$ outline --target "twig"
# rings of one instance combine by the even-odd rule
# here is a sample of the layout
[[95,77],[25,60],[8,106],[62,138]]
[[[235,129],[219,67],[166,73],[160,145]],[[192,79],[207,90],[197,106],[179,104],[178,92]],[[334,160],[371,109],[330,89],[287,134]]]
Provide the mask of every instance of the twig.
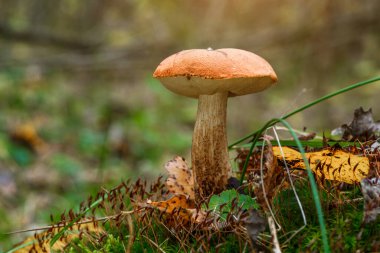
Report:
[[[120,215],[129,215],[135,212],[136,211],[121,211],[121,212],[115,215],[98,218],[94,220],[85,220],[76,222],[72,225],[77,225],[90,223],[102,221],[105,221],[116,218],[117,217]],[[4,234],[7,235],[11,235],[21,233],[44,230],[58,228],[64,227],[68,224],[59,224],[55,225],[47,226],[35,228],[23,230],[14,231],[6,233]]]
[[276,129],[278,129],[278,127],[273,127],[272,130],[274,134],[280,148],[282,158],[285,166],[286,172],[288,176],[289,181],[295,197],[301,213],[304,224],[303,226],[296,230],[294,232],[286,241],[285,243],[286,243],[291,240],[294,236],[305,228],[307,224],[307,221],[305,213],[303,207],[296,190],[294,184],[291,173],[286,160],[285,157]]
[[269,227],[272,237],[273,249],[271,250],[275,253],[281,253],[281,251],[280,246],[278,241],[276,227],[272,216],[268,216],[268,221]]
[[161,252],[166,253],[161,247],[160,249],[160,246],[156,244],[156,243],[146,236],[145,235],[141,235],[149,241],[147,242],[149,242],[153,245]]
[[[278,130],[287,131],[285,132],[290,132],[287,128],[280,126],[276,126],[272,128],[274,128],[274,131]],[[309,134],[311,134],[307,132],[294,129],[293,130],[294,132],[302,136]],[[324,138],[318,135],[317,134],[314,138],[314,139],[318,139],[322,140]]]
[[329,205],[333,204],[334,205],[345,204],[349,204],[353,203],[362,202],[364,201],[364,198],[362,197],[358,197],[360,198],[351,199],[339,200],[335,201]]
[[124,250],[126,251],[124,252],[129,253],[131,252],[131,248],[134,240],[134,228],[132,220],[129,214],[127,215],[125,216],[127,216],[127,220],[129,229],[129,235],[131,236],[129,236],[127,249]]

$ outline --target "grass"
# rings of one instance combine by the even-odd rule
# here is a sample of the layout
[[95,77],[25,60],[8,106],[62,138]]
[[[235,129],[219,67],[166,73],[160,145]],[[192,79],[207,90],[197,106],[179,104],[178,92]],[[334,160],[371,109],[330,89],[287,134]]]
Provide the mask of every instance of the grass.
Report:
[[[236,250],[249,252],[249,247],[242,242],[241,235],[230,232],[211,233],[195,231],[190,234],[186,231],[178,231],[169,228],[159,212],[148,212],[144,221],[135,217],[132,225],[135,238],[134,244],[130,244],[129,239],[131,235],[127,219],[120,219],[118,224],[110,220],[105,226],[106,236],[99,242],[95,242],[95,239],[89,236],[81,240],[74,240],[67,250],[69,252],[123,252],[128,249],[132,252],[185,252],[203,247],[198,243],[203,240],[208,245],[207,252],[215,252],[218,247],[218,252],[235,252]],[[329,191],[319,189],[318,193],[321,199],[322,206],[326,219],[326,225],[329,231],[329,240],[331,248],[336,252],[354,252],[358,250],[366,252],[373,250],[373,244],[380,246],[378,232],[380,228],[380,223],[373,223],[365,225],[361,240],[356,237],[360,233],[363,210],[363,202],[349,202],[349,200],[356,199],[361,196],[359,187],[353,185],[344,191],[339,190],[326,182],[325,186]],[[292,239],[288,242],[289,232],[299,229],[303,223],[292,189],[282,191],[273,201],[275,214],[282,226],[283,230],[279,232],[280,240],[284,252],[295,252],[318,251],[323,247],[320,233],[318,220],[315,215],[314,203],[310,197],[310,183],[306,181],[297,181],[296,188],[305,211],[308,223],[306,227]],[[97,215],[106,215],[105,208],[99,208]],[[155,192],[150,192],[146,194],[154,197]],[[108,210],[114,214],[118,210]],[[263,235],[269,235],[267,231]],[[135,194],[140,195],[141,191]],[[127,206],[126,209],[132,208]]]
[[329,241],[328,243],[327,233],[324,220],[320,202],[314,177],[310,169],[309,164],[306,158],[304,149],[302,145],[297,136],[290,125],[284,120],[298,113],[315,105],[333,97],[339,95],[356,88],[373,83],[380,80],[380,76],[375,78],[371,79],[358,83],[352,85],[334,92],[322,97],[295,110],[278,119],[273,119],[267,122],[260,130],[249,135],[237,141],[230,145],[231,148],[245,140],[254,136],[248,156],[243,168],[242,175],[240,182],[243,183],[244,178],[249,160],[254,148],[256,143],[263,132],[270,127],[278,123],[281,123],[288,128],[294,139],[300,152],[305,163],[311,185],[312,193],[315,204],[317,211],[321,233],[323,245],[324,252],[330,252]]
[[[380,224],[375,222],[365,226],[362,238],[358,239],[357,237],[361,229],[363,214],[363,202],[359,201],[354,203],[348,201],[362,196],[361,195],[359,187],[354,186],[344,193],[332,188],[332,192],[328,193],[320,189],[319,194],[325,216],[326,227],[328,228],[329,236],[329,243],[334,252],[354,252],[359,249],[362,252],[370,252],[373,244],[379,245],[379,240],[378,229],[380,229]],[[308,218],[308,224],[297,237],[285,245],[286,252],[294,252],[319,251],[322,247],[321,235],[318,221],[314,215],[315,209],[310,198],[309,183],[301,183],[296,186],[298,194],[305,208],[306,215]],[[279,219],[282,223],[284,229],[290,231],[298,229],[302,223],[301,217],[295,212],[297,204],[290,189],[281,192],[275,201]],[[348,195],[343,198],[348,202],[337,204],[340,194]],[[286,202],[286,205],[281,204]]]
[[285,115],[278,119],[273,119],[268,122],[263,128],[252,133],[236,141],[229,145],[229,148],[232,148],[246,140],[253,137],[254,136],[258,133],[262,133],[264,131],[261,129],[266,129],[278,123],[280,118],[284,120],[311,107],[331,98],[349,91],[369,84],[373,84],[380,80],[380,77],[376,77],[371,79],[370,79],[350,85],[346,87],[333,92],[317,99],[305,105],[300,107]]
[[[355,146],[357,147],[361,147],[361,145],[359,142],[341,141],[338,140],[334,141],[326,141],[325,143],[319,139],[314,139],[312,140],[308,140],[304,141],[300,140],[299,141],[302,147],[317,148],[322,148],[326,145],[331,146],[338,145],[343,148]],[[272,146],[283,146],[292,147],[296,148],[298,146],[296,141],[294,140],[272,140],[270,141]],[[248,143],[246,144],[241,144],[234,147],[234,149],[245,148],[243,149],[250,148],[252,144],[253,143]],[[254,147],[262,147],[266,143],[262,141],[257,141],[254,145]]]
[[[294,196],[290,190],[286,190],[280,193],[274,200],[276,215],[280,221],[284,231],[280,232],[280,243],[283,247],[284,252],[322,251],[329,252],[331,247],[335,253],[341,248],[344,253],[358,250],[367,251],[379,246],[379,238],[376,233],[380,228],[378,223],[371,224],[361,227],[363,212],[363,206],[362,202],[353,203],[337,202],[343,192],[332,187],[330,192],[318,188],[312,175],[310,169],[308,169],[309,182],[296,183],[296,189],[306,213],[308,223],[306,227],[292,239],[288,242],[286,233],[299,229],[302,225],[302,217],[299,213]],[[106,222],[106,235],[99,244],[91,240],[75,240],[69,248],[68,252],[76,252],[80,250],[84,252],[123,252],[128,249],[132,252],[144,251],[149,252],[176,252],[202,248],[212,251],[225,252],[236,251],[236,249],[250,251],[242,234],[231,232],[220,232],[215,233],[195,231],[191,232],[171,231],[162,219],[161,214],[152,212],[152,217],[142,221],[135,217],[132,222],[123,221],[116,225],[112,226]],[[295,137],[295,134],[285,120],[293,115],[335,96],[356,88],[379,81],[380,77],[372,79],[355,84],[320,98],[278,119],[272,119],[259,130],[242,138],[230,145],[230,147],[250,148],[250,155],[256,145],[262,145],[258,140],[258,136],[266,129],[278,123],[284,124]],[[101,198],[89,203],[89,207],[77,213],[72,222],[78,220],[92,210],[98,215],[110,215],[118,212],[112,207],[106,213]],[[353,186],[345,192],[346,200],[356,198],[361,195],[358,187]],[[296,137],[292,145],[296,145],[304,156],[303,146],[307,145],[317,147],[321,142],[299,142]],[[143,188],[139,185],[138,190],[141,194],[140,199],[151,197],[157,192],[141,193]],[[73,161],[68,161],[66,156],[55,163],[64,167],[66,162],[72,167]],[[100,149],[95,150],[102,158],[107,150],[100,144]],[[53,236],[52,244],[67,230],[65,229]],[[240,144],[251,137],[255,137],[251,144]],[[360,240],[356,237],[361,230],[364,229]],[[135,236],[134,243],[130,244],[131,235]],[[242,175],[249,164],[246,160]],[[310,188],[312,189],[313,202],[310,198]],[[130,204],[126,203],[125,209],[131,209]],[[99,143],[103,143],[104,139],[100,138]],[[202,245],[202,240],[209,245]],[[89,140],[97,142],[96,138]],[[283,146],[287,144],[281,140]],[[140,193],[134,193],[134,197]],[[133,227],[133,233],[129,233]],[[263,234],[269,235],[268,231]],[[107,162],[103,166],[108,166]],[[98,209],[98,204],[102,204]],[[314,213],[318,213],[317,218]]]

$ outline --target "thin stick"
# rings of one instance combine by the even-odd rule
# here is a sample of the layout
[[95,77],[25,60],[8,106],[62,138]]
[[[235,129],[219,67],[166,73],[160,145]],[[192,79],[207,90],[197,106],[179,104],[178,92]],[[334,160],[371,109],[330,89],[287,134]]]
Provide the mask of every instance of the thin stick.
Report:
[[161,252],[166,253],[161,247],[160,249],[160,246],[156,244],[156,243],[146,236],[145,235],[141,235],[149,241],[147,242],[149,242],[153,245]]
[[[136,211],[121,211],[121,212],[115,215],[98,218],[94,220],[85,220],[76,222],[72,225],[77,225],[91,223],[95,222],[104,221],[115,218],[121,214],[122,215],[128,215],[133,213]],[[65,227],[68,224],[59,224],[55,225],[47,226],[35,228],[23,230],[14,231],[6,233],[4,234],[7,235],[11,235],[21,233],[29,232],[34,231],[38,231],[57,228]]]
[[132,219],[129,213],[128,215],[125,216],[127,216],[127,220],[129,229],[129,235],[131,236],[129,236],[127,249],[125,249],[125,251],[126,253],[130,253],[131,251],[132,246],[134,239],[134,228]]
[[272,251],[275,253],[281,253],[281,249],[278,241],[276,227],[272,216],[268,216],[268,221],[269,227],[272,237],[272,242],[274,247],[273,247]]
[[276,129],[278,127],[273,127],[272,129],[274,133],[276,139],[278,143],[281,153],[281,154],[285,167],[288,177],[290,183],[295,197],[301,213],[303,219],[304,225],[300,228],[295,231],[285,243],[286,243],[292,239],[295,235],[306,227],[307,223],[306,215],[305,215],[302,204],[300,200],[294,185],[290,171],[287,163],[285,157]]
[[[279,130],[289,132],[289,129],[286,128],[281,126],[273,126],[274,130]],[[301,135],[306,135],[310,133],[307,132],[293,129],[294,132]],[[323,137],[321,136],[317,135],[313,138],[316,139],[321,139],[322,141]]]

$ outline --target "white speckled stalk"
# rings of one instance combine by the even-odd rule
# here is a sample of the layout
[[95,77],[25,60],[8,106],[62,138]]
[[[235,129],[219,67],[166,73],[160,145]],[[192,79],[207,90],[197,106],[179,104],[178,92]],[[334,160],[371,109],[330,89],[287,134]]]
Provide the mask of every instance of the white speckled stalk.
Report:
[[228,92],[222,92],[212,95],[200,95],[198,99],[198,112],[193,135],[192,150],[192,168],[194,173],[196,201],[198,202],[212,194],[219,193],[224,190],[231,173],[231,169],[229,161],[227,137],[226,132],[226,115]]

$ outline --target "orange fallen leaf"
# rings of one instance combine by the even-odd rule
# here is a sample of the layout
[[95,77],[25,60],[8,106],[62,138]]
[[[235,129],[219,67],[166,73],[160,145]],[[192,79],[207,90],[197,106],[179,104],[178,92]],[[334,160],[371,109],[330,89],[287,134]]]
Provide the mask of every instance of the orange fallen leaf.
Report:
[[160,211],[171,215],[171,217],[180,218],[186,221],[191,221],[199,223],[203,221],[206,216],[206,212],[199,210],[195,209],[194,201],[188,197],[184,195],[176,195],[165,201],[154,202],[148,199],[146,203],[148,207],[156,208]]
[[[367,157],[363,157],[352,154],[343,150],[335,150],[325,149],[320,151],[306,153],[306,156],[309,161],[311,170],[318,176],[323,177],[329,180],[335,180],[351,184],[358,182],[367,177],[369,170],[369,161]],[[282,147],[285,159],[291,168],[299,168],[304,169],[306,168],[301,153],[288,147]],[[280,147],[273,147],[273,152],[277,159],[282,159],[282,153]]]
[[170,192],[176,194],[182,194],[187,196],[191,199],[194,199],[194,182],[192,170],[188,166],[184,158],[180,157],[181,156],[177,156],[165,164],[165,167],[169,174],[169,176],[166,181],[166,185],[169,191]]

